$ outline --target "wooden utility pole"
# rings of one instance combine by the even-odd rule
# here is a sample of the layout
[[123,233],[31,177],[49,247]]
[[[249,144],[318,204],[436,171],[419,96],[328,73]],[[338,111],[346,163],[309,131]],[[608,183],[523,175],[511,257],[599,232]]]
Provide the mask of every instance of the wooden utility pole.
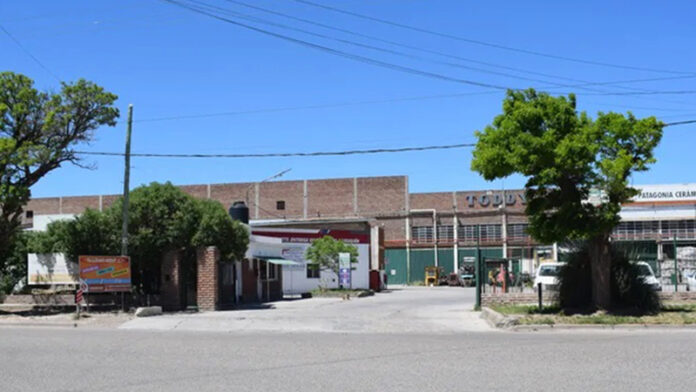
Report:
[[123,196],[122,224],[121,247],[121,256],[128,256],[128,223],[129,191],[130,163],[131,138],[133,105],[129,103],[128,111],[127,130],[125,152],[125,164]]

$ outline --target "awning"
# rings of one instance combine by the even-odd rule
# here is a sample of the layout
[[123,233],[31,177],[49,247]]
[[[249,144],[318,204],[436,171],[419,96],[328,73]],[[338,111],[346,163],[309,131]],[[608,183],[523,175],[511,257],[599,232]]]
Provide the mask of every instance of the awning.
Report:
[[258,257],[254,257],[256,258],[276,265],[300,265],[302,264],[291,260],[279,258]]

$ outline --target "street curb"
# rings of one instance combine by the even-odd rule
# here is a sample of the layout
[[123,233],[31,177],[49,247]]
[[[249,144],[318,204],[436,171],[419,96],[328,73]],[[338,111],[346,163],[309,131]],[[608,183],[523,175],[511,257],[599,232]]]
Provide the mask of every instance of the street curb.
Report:
[[519,316],[506,316],[487,307],[482,307],[480,317],[486,321],[492,327],[517,332],[528,332],[558,330],[619,330],[627,331],[648,330],[685,330],[692,331],[696,330],[696,324],[679,325],[661,324],[523,324],[519,324]]
[[573,324],[527,324],[523,325],[517,325],[507,328],[511,331],[518,332],[530,332],[546,330],[563,330],[567,331],[578,330],[616,330],[629,331],[650,330],[654,331],[665,330],[681,330],[692,331],[696,330],[696,325],[680,325],[658,324]]
[[502,314],[487,307],[482,307],[481,312],[480,318],[484,319],[491,327],[503,329],[509,329],[513,327],[518,325],[518,318],[513,316],[505,316]]
[[78,327],[79,323],[75,322],[65,323],[52,323],[42,322],[38,323],[20,322],[0,322],[0,327],[46,327],[69,328],[67,327],[73,328]]

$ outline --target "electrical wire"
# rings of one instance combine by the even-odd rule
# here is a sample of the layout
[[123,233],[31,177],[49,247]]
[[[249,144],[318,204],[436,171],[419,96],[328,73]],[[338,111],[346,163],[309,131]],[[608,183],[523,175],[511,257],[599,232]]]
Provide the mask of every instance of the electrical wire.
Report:
[[[463,143],[459,144],[439,145],[394,148],[387,148],[356,150],[332,151],[302,152],[272,153],[225,154],[185,154],[163,153],[131,153],[130,157],[169,158],[271,158],[294,157],[344,156],[389,153],[413,152],[437,150],[459,149],[462,148],[475,147],[476,143]],[[119,152],[103,152],[81,151],[74,151],[75,154],[82,155],[105,156],[125,156],[125,153]],[[675,126],[696,123],[696,119],[665,123],[663,127]]]
[[679,71],[659,69],[609,63],[564,56],[552,54],[514,47],[453,35],[395,22],[334,7],[305,0],[291,0],[299,3],[335,12],[400,28],[468,43],[531,55],[578,63],[622,69],[660,73],[675,74],[684,74],[693,75],[693,72]]
[[[682,79],[696,78],[696,74],[651,78],[635,79],[600,82],[590,82],[585,80],[572,78],[529,70],[476,60],[429,49],[422,48],[369,35],[299,17],[236,0],[223,0],[230,3],[289,19],[328,29],[392,45],[445,57],[492,67],[510,70],[517,72],[537,75],[551,78],[577,82],[582,84],[575,85],[569,84],[559,86],[575,87],[599,85],[612,85]],[[468,69],[489,73],[494,72],[489,70],[482,70],[478,68],[469,67]],[[228,12],[226,9],[208,5],[211,7]],[[504,76],[513,77],[519,77],[515,75],[503,74]],[[525,78],[525,80],[540,81],[537,79],[531,79]],[[633,89],[629,87],[616,86],[620,88]],[[201,4],[202,2],[193,0],[189,0]],[[546,83],[552,83],[547,81],[542,81]]]
[[[209,11],[210,8],[218,9],[222,8],[191,0],[192,2],[204,5],[208,10],[175,0],[161,0],[196,13],[197,13],[267,35],[326,52],[339,56],[361,62],[407,73],[448,81],[500,90],[521,90],[516,88],[469,80],[454,77],[438,73],[431,72],[387,62],[372,58],[343,51],[263,29],[223,17]],[[637,97],[650,95],[681,94],[687,94],[686,90],[677,92],[671,91],[666,92],[660,91],[641,91],[633,93],[629,92],[624,93],[604,92],[589,95],[612,95],[635,96]],[[223,9],[226,13],[231,11]],[[272,22],[266,22],[272,24],[279,25]],[[362,43],[357,45],[365,46]]]
[[188,5],[174,0],[161,0],[163,1],[215,19],[266,35],[339,56],[360,62],[406,73],[418,75],[435,79],[476,86],[502,90],[508,90],[510,87],[458,78],[442,74],[421,70],[351,53],[321,45],[256,27],[214,14]]
[[[168,154],[146,153],[130,153],[131,157],[148,157],[171,158],[263,158],[286,157],[306,157],[329,156],[340,156],[405,152],[454,149],[475,146],[475,144],[470,143],[466,144],[460,144],[442,145],[411,147],[395,148],[387,148],[360,150],[330,151],[312,152],[270,153],[242,154]],[[126,153],[118,152],[101,152],[75,151],[76,154],[83,155],[116,156],[124,156]]]
[[4,26],[0,25],[0,29],[27,55],[38,65],[58,82],[61,82],[61,79],[46,66],[35,56],[17,39],[7,30]]

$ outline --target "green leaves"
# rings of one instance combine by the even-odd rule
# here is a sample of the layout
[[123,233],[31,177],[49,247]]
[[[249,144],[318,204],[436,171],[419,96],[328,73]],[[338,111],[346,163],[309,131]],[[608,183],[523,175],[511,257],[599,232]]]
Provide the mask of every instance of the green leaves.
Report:
[[0,259],[11,251],[12,243],[20,230],[23,207],[29,199],[31,187],[47,174],[66,162],[79,163],[79,158],[73,153],[73,147],[80,143],[90,142],[93,138],[93,131],[104,125],[114,126],[119,115],[118,109],[112,106],[118,97],[91,82],[80,80],[72,84],[62,83],[60,93],[40,92],[34,88],[32,80],[26,76],[3,71],[0,75]]
[[[627,185],[631,172],[647,170],[648,165],[655,162],[653,151],[661,139],[663,124],[654,118],[636,119],[632,114],[600,113],[594,121],[585,113],[576,111],[576,96],[555,97],[529,89],[525,91],[509,91],[503,103],[503,113],[495,117],[492,124],[476,134],[478,141],[474,151],[471,167],[487,180],[502,178],[514,174],[521,174],[527,177],[527,214],[530,220],[530,234],[543,242],[553,242],[569,238],[587,238],[610,231],[617,222],[621,204],[629,200],[636,192]],[[601,190],[607,195],[607,202],[597,207],[587,202],[590,190]]]
[[312,241],[312,244],[306,251],[305,257],[321,268],[337,272],[338,270],[338,261],[339,253],[350,253],[351,259],[351,263],[357,263],[358,251],[356,247],[327,235],[319,239]]

